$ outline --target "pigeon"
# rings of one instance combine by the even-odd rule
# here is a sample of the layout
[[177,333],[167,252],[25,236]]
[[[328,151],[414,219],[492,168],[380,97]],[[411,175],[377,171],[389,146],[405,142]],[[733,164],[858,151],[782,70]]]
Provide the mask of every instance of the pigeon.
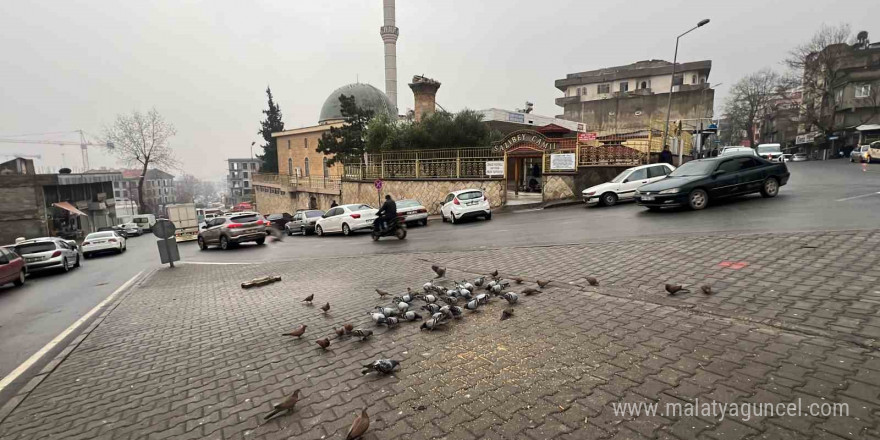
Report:
[[386,319],[386,315],[382,313],[371,313],[371,317],[374,322],[378,325],[384,323]]
[[389,295],[389,292],[383,290],[377,289],[374,290],[379,294],[380,298],[384,298],[385,296]]
[[527,288],[522,291],[522,292],[525,296],[529,296],[535,294],[540,293],[540,291],[536,289],[532,288]]
[[443,299],[447,304],[452,305],[457,304],[458,302],[458,298],[456,297],[447,297]]
[[424,298],[423,298],[426,303],[434,303],[437,301],[437,297],[429,294],[430,295],[425,295]]
[[340,328],[334,330],[338,338],[341,338],[344,334],[345,336],[345,332],[344,328]]
[[496,284],[492,286],[491,291],[491,292],[495,294],[499,294],[502,292],[503,288],[504,287],[500,284]]
[[433,290],[434,285],[430,282],[428,282],[423,285],[423,290],[426,292]]
[[513,279],[516,283],[517,284],[522,284],[524,280],[520,277],[514,277]]
[[428,329],[426,330],[432,331],[436,328],[440,326],[445,324],[446,322],[447,321],[443,320],[438,321],[433,319],[429,319],[424,322],[423,323],[420,327],[421,331],[422,330]]
[[370,337],[373,333],[373,331],[368,329],[355,329],[352,333],[353,336],[361,338],[361,341],[364,341]]
[[450,312],[452,316],[456,319],[460,319],[462,317],[464,309],[462,307],[456,306],[451,306],[450,308]]
[[500,320],[502,321],[508,319],[513,316],[514,310],[513,308],[507,308],[502,311],[502,312]]
[[399,312],[404,313],[406,312],[409,306],[410,305],[406,302],[402,301],[397,304],[397,307],[399,311]]
[[351,324],[345,324],[343,327],[345,334],[351,334],[353,327]]
[[330,305],[328,301],[325,305],[320,308],[325,314],[329,311],[330,307]]
[[474,286],[478,287],[482,286],[485,282],[485,277],[478,277],[480,278],[476,278],[473,283]]
[[398,318],[394,317],[390,317],[386,318],[384,323],[388,328],[392,328],[396,327],[399,323],[399,322]]
[[414,311],[408,311],[402,316],[408,321],[422,320],[423,318],[422,316]]
[[480,304],[477,300],[472,300],[466,304],[465,308],[469,310],[475,311],[479,308]]
[[518,301],[519,296],[515,293],[511,292],[508,292],[502,295],[501,295],[508,303],[512,305],[517,303]]
[[712,291],[712,287],[709,285],[702,285],[701,288],[702,292],[707,295],[711,295],[713,293]]
[[300,302],[305,302],[310,305],[312,304],[312,300],[314,299],[314,294],[311,294],[309,295]]
[[547,280],[536,280],[536,284],[541,288],[543,289],[545,287],[550,284],[551,281]]
[[588,283],[592,286],[598,286],[599,284],[599,282],[597,278],[591,276],[587,276],[586,279]]
[[283,411],[292,411],[299,399],[300,388],[293,392],[293,394],[280,403],[273,405],[273,410],[264,417],[264,420],[268,420],[277,414]]
[[442,312],[438,312],[433,314],[431,320],[436,321],[434,322],[439,322],[445,319],[446,319],[446,315]]
[[495,270],[488,275],[492,276],[493,278],[497,278],[499,274],[499,272],[497,269]]
[[435,265],[431,265],[432,270],[438,275],[434,278],[442,278],[445,274],[446,272],[446,268]]
[[330,345],[330,341],[329,338],[323,338],[325,339],[320,339],[316,341],[316,344],[320,346],[321,348],[326,350],[329,345]]
[[467,300],[470,300],[472,297],[472,293],[470,290],[466,289],[459,289],[458,292],[458,296]]
[[440,306],[436,304],[426,304],[426,305],[422,307],[422,309],[427,311],[432,314],[437,312],[440,310]]
[[444,305],[446,306],[441,307],[439,311],[437,312],[439,313],[446,316],[447,317],[451,317],[451,309],[449,305]]
[[307,325],[301,325],[300,327],[290,332],[282,334],[284,336],[294,336],[299,338],[303,335],[307,327]]
[[685,293],[683,292],[688,292],[688,290],[683,288],[681,285],[675,285],[666,283],[665,288],[666,292],[667,291],[670,296],[674,296],[676,293],[680,292]]
[[415,298],[414,294],[408,293],[398,298],[395,298],[395,301],[400,302],[411,303]]
[[390,316],[395,316],[399,313],[398,312],[396,308],[377,306],[376,309],[378,312],[387,317]]
[[488,304],[490,299],[488,294],[481,294],[476,296],[475,300],[480,304]]
[[469,290],[469,291],[473,291],[475,287],[474,284],[473,284],[469,282],[466,282],[459,288]]
[[395,360],[387,359],[381,359],[372,362],[363,366],[362,375],[369,373],[371,371],[375,371],[382,374],[391,374],[394,370],[394,369],[400,365],[399,361]]
[[360,415],[354,420],[346,437],[345,440],[354,440],[359,438],[368,430],[370,423],[369,417],[367,413],[366,409],[363,409]]

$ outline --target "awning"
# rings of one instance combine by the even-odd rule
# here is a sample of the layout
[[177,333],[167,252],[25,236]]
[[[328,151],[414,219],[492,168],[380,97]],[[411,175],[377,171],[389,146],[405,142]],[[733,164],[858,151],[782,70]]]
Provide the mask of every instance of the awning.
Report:
[[69,211],[71,213],[82,216],[86,216],[88,215],[79,210],[68,202],[60,202],[56,203],[53,203],[52,206]]
[[856,130],[861,131],[869,131],[880,130],[880,124],[864,124],[857,127],[856,126]]

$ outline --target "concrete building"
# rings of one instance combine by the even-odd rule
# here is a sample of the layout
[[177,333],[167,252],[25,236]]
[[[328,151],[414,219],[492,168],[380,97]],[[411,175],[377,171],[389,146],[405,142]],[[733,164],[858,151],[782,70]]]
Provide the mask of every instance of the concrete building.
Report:
[[113,184],[124,179],[120,172],[94,172],[82,174],[35,174],[32,160],[19,158],[0,165],[0,209],[0,245],[11,244],[18,237],[32,238],[46,236],[62,236],[66,238],[79,238],[102,227],[117,224],[112,211],[115,201],[113,197]]
[[229,158],[228,163],[227,188],[229,196],[229,204],[233,206],[243,202],[254,202],[253,189],[253,175],[259,173],[262,164],[259,159],[251,158]]
[[588,131],[616,130],[646,127],[659,120],[665,120],[669,92],[674,92],[670,120],[709,118],[713,116],[714,91],[709,84],[708,79],[712,62],[708,60],[677,64],[675,78],[672,77],[672,63],[661,60],[646,60],[627,65],[569,74],[563,79],[555,80],[555,86],[566,95],[555,100],[565,110],[557,118],[583,123]]
[[395,109],[397,108],[397,81],[396,58],[396,44],[399,34],[399,30],[396,26],[395,11],[395,0],[383,0],[383,12],[384,20],[383,25],[380,29],[380,33],[384,46],[385,76],[385,93]]
[[535,114],[507,110],[494,108],[482,110],[478,112],[483,115],[483,122],[487,124],[491,130],[497,131],[505,135],[514,131],[526,129],[535,129],[553,124],[557,126],[563,127],[571,131],[578,131],[584,125],[573,121]]
[[273,137],[277,138],[277,150],[280,175],[293,176],[301,178],[328,178],[332,175],[331,168],[327,163],[329,157],[315,151],[319,140],[323,134],[329,131],[331,127],[342,127],[342,122],[326,124],[289,130],[273,133]]
[[[164,205],[173,204],[177,202],[174,180],[175,176],[158,169],[149,169],[144,180],[144,206],[140,208],[144,212],[160,213],[164,211]],[[121,171],[124,180],[114,183],[114,198],[140,201],[138,187],[142,171],[138,169],[126,169]]]

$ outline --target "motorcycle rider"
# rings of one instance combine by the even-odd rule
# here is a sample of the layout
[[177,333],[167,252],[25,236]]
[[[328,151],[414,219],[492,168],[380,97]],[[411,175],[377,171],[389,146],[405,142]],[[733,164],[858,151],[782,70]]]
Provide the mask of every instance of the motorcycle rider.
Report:
[[387,230],[388,226],[392,221],[396,220],[397,214],[396,203],[388,193],[385,197],[385,201],[377,213],[377,222],[381,222],[381,231]]

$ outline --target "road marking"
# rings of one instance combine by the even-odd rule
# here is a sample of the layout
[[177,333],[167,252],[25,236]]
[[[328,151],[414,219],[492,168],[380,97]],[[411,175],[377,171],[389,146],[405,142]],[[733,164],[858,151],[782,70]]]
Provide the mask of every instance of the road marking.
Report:
[[248,265],[259,264],[263,264],[266,262],[207,262],[189,261],[183,262],[185,261],[178,261],[177,264],[180,265],[188,264],[191,265]]
[[143,274],[142,270],[127,281],[104,300],[79,319],[48,343],[0,381],[0,392],[4,389],[22,374],[41,359],[45,355],[66,338],[80,326],[87,321],[101,309],[115,299],[119,294],[125,290],[139,277]]
[[878,195],[880,195],[880,192],[874,192],[876,193],[872,193],[855,196],[846,198],[838,199],[836,200],[837,202],[846,201],[862,198],[867,197]]

